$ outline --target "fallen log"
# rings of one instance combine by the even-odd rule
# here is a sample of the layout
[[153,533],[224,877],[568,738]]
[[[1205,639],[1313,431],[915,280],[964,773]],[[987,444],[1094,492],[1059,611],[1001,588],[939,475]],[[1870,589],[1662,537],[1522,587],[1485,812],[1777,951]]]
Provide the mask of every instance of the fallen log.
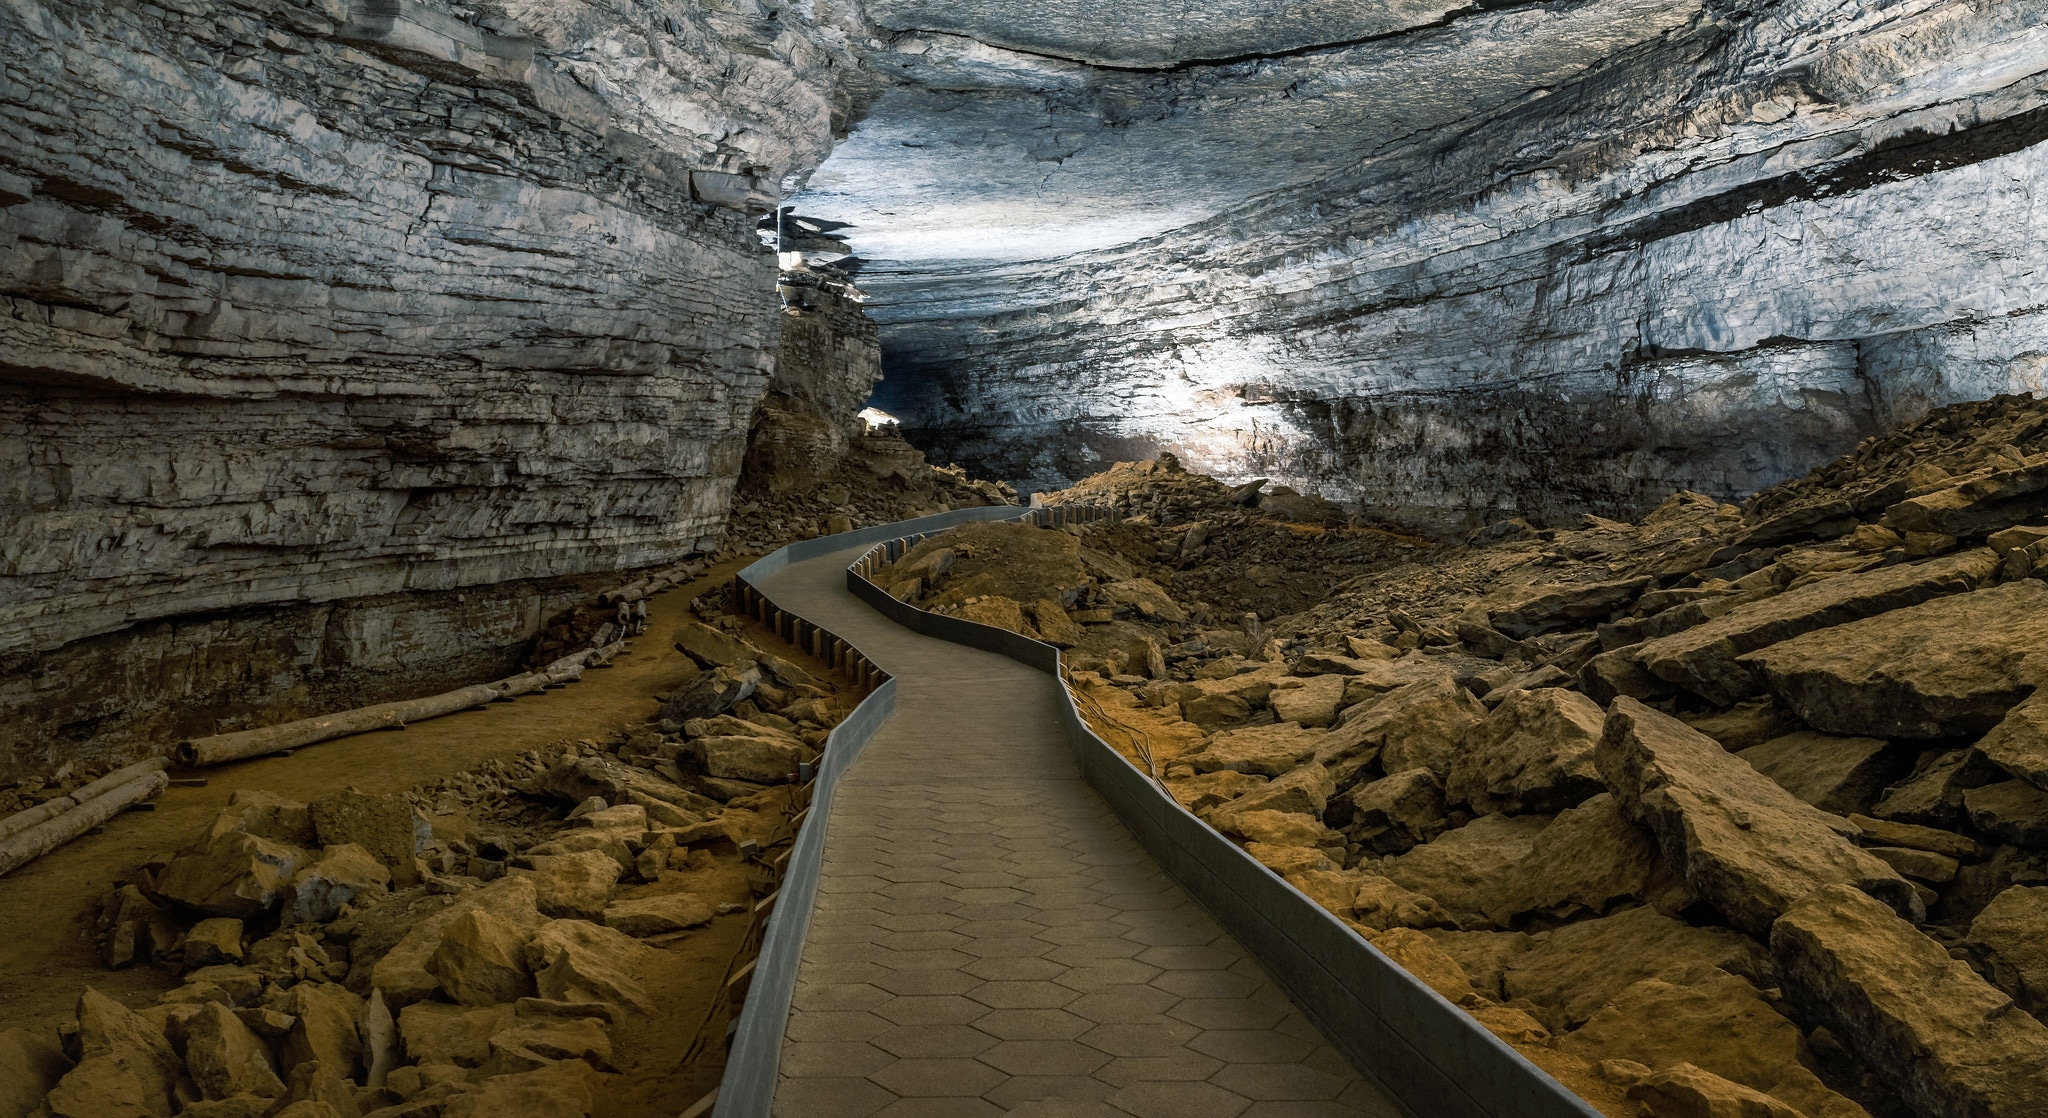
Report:
[[0,820],[0,841],[4,841],[64,812],[122,786],[134,779],[149,772],[163,770],[167,764],[163,758],[150,758],[115,771],[64,795]]
[[168,787],[168,777],[160,768],[148,771],[113,789],[75,806],[0,843],[0,876],[66,843],[141,801],[158,795]]
[[379,729],[401,729],[409,723],[454,713],[579,678],[584,665],[593,660],[606,661],[620,649],[622,642],[569,655],[537,671],[422,698],[379,704],[273,726],[180,741],[173,752],[182,767],[203,767],[261,756]]

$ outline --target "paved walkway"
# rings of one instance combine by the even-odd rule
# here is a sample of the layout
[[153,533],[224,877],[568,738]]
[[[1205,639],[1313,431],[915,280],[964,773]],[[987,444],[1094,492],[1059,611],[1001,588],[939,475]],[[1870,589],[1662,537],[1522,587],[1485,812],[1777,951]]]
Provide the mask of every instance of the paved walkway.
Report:
[[1396,1118],[1400,1111],[1336,1052],[1238,943],[1162,871],[1079,774],[1055,718],[1056,682],[1011,660],[910,633],[867,608],[843,588],[849,553],[792,566],[763,585],[778,602],[858,644],[898,681],[898,707],[839,785],[829,825],[819,894],[802,961],[783,1053],[775,1114],[792,1118],[881,1115],[971,1118],[981,1114],[1268,1118],[1347,1115]]

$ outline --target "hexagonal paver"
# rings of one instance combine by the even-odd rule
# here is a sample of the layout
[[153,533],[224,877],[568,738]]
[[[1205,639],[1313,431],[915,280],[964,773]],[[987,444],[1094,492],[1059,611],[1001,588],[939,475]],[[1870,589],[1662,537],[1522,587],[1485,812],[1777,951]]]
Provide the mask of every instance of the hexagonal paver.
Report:
[[1035,958],[1046,955],[1055,949],[1056,945],[1034,937],[1001,937],[976,939],[964,943],[958,948],[962,953],[981,958]]
[[955,1025],[968,1024],[991,1012],[987,1006],[958,995],[915,995],[892,998],[872,1008],[870,1014],[887,1022],[902,1025]]
[[1120,1090],[1109,1099],[1110,1103],[1138,1118],[1236,1118],[1249,1108],[1252,1101],[1209,1083],[1158,1081],[1137,1084]]
[[1071,1040],[1094,1027],[1092,1022],[1061,1009],[1004,1009],[986,1011],[972,1022],[973,1027],[1002,1040]]
[[979,1096],[1007,1078],[1004,1073],[976,1060],[964,1058],[911,1058],[898,1060],[869,1075],[869,1079],[898,1096],[959,1098]]
[[780,1070],[785,1076],[853,1076],[866,1075],[895,1061],[894,1056],[865,1042],[805,1042],[792,1040],[786,1043],[781,1059]]
[[1252,978],[1225,970],[1184,970],[1165,973],[1153,981],[1152,985],[1185,997],[1215,998],[1220,997],[1245,997],[1265,985]]
[[[1020,1075],[1012,1077],[983,1096],[987,1100],[1005,1109],[1010,1115],[1037,1116],[1041,1118],[1092,1118],[1100,1113],[1113,1118],[1126,1118],[1121,1112],[1109,1107],[1102,1101],[1114,1093],[1115,1088],[1091,1076]],[[1098,1109],[1087,1109],[1090,1103]]]
[[1252,1100],[1291,1101],[1335,1100],[1349,1083],[1347,1079],[1311,1069],[1297,1063],[1230,1063],[1217,1072],[1209,1081]]
[[1271,1029],[1290,1015],[1292,1007],[1283,1001],[1254,996],[1245,998],[1187,998],[1170,1010],[1168,1015],[1203,1029]]
[[807,1012],[789,1022],[784,1035],[795,1041],[868,1041],[888,1027],[889,1023],[864,1010],[854,1011],[815,1011]]
[[1003,1113],[1000,1107],[979,1098],[945,1097],[929,1098],[913,1097],[899,1099],[876,1113],[874,1118],[997,1118]]
[[1116,1057],[1170,1056],[1188,1046],[1188,1042],[1201,1035],[1202,1030],[1188,1023],[1165,1017],[1156,1016],[1121,1022],[1101,1024],[1076,1038],[1081,1042]]
[[992,981],[1059,980],[1071,970],[1063,964],[1039,957],[996,957],[979,959],[962,969],[967,973]]
[[1315,1046],[1312,1042],[1289,1036],[1273,1030],[1206,1030],[1187,1044],[1189,1048],[1231,1063],[1293,1062],[1302,1060]]
[[1140,961],[1168,970],[1226,970],[1241,957],[1238,953],[1207,946],[1183,946],[1157,946],[1146,948],[1135,956]]
[[892,972],[884,970],[883,976],[869,980],[871,984],[890,993],[901,996],[963,994],[983,983],[982,979],[958,970],[909,970]]
[[959,1024],[893,1025],[868,1039],[871,1044],[900,1058],[972,1057],[998,1042],[987,1034]]
[[816,1118],[866,1118],[895,1100],[897,1096],[876,1084],[863,1078],[839,1077],[817,1077],[813,1078],[786,1078],[777,1086],[776,1103],[780,1113]]
[[1147,1019],[1161,1015],[1181,1001],[1179,996],[1154,985],[1123,985],[1117,987],[1084,994],[1066,1005],[1069,1012],[1098,1023],[1108,1023]]
[[908,951],[932,949],[954,948],[969,943],[970,937],[951,930],[927,930],[900,932],[887,932],[875,937],[874,942],[893,951]]
[[1108,1061],[1111,1057],[1097,1049],[1068,1040],[1005,1040],[980,1053],[979,1060],[1011,1075],[1074,1075],[1087,1074]]
[[890,999],[890,993],[869,983],[828,983],[799,984],[797,997],[801,998],[807,1009],[823,1011],[870,1009]]
[[1094,960],[1086,964],[1070,968],[1053,980],[1084,992],[1091,992],[1109,986],[1148,983],[1163,973],[1159,968],[1131,959]]
[[1081,996],[1075,991],[1048,981],[987,981],[966,992],[967,996],[991,1008],[1000,1009],[1043,1008],[1061,1008]]

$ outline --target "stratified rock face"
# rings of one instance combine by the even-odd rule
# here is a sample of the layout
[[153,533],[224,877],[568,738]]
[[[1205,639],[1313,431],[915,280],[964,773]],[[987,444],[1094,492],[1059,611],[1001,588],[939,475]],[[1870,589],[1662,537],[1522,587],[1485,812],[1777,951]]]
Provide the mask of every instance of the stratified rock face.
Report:
[[[155,620],[567,577],[663,562],[714,542],[779,339],[774,260],[753,229],[782,175],[814,166],[852,110],[845,40],[851,7],[830,2],[776,15],[679,0],[454,5],[443,0],[19,1],[0,10],[0,515],[0,657],[22,657]],[[505,649],[503,634],[452,624],[443,657]],[[318,648],[302,617],[282,638]],[[207,641],[175,655],[208,658]]]
[[898,35],[869,49],[871,66],[900,80],[797,200],[803,213],[848,223],[891,366],[878,399],[935,458],[1041,485],[1169,448],[1196,470],[1234,478],[1263,475],[1442,524],[1494,513],[1639,512],[1679,487],[1730,497],[1819,465],[1872,431],[1953,400],[2042,387],[2048,247],[2012,233],[2040,222],[2048,161],[2043,0],[1790,0],[1765,9],[1697,0],[1598,0],[1572,5],[1313,4],[1296,20],[1257,20],[1230,4],[1193,16],[1136,6],[887,0],[868,12]]

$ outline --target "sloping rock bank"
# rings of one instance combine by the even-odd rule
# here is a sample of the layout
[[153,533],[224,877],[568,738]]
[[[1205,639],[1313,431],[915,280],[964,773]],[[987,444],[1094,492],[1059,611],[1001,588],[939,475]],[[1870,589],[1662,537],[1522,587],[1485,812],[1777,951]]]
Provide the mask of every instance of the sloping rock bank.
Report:
[[[1428,547],[1327,518],[1316,504],[1192,478],[1170,460],[1119,467],[1054,500],[1116,501],[1129,515],[1120,525],[1049,529],[983,524],[925,541],[880,577],[901,598],[1059,643],[1090,718],[1188,807],[1610,1115],[2019,1116],[2048,1111],[2047,971],[2038,945],[2048,932],[2048,757],[2039,746],[2048,582],[2048,402],[2004,398],[1945,410],[1739,508],[1682,492],[1637,524],[1587,517],[1576,531],[1499,523],[1462,545]],[[1236,553],[1204,549],[1219,529],[1287,541],[1269,554],[1315,603],[1292,613],[1258,608]],[[1321,557],[1367,537],[1387,542],[1360,574]]]

